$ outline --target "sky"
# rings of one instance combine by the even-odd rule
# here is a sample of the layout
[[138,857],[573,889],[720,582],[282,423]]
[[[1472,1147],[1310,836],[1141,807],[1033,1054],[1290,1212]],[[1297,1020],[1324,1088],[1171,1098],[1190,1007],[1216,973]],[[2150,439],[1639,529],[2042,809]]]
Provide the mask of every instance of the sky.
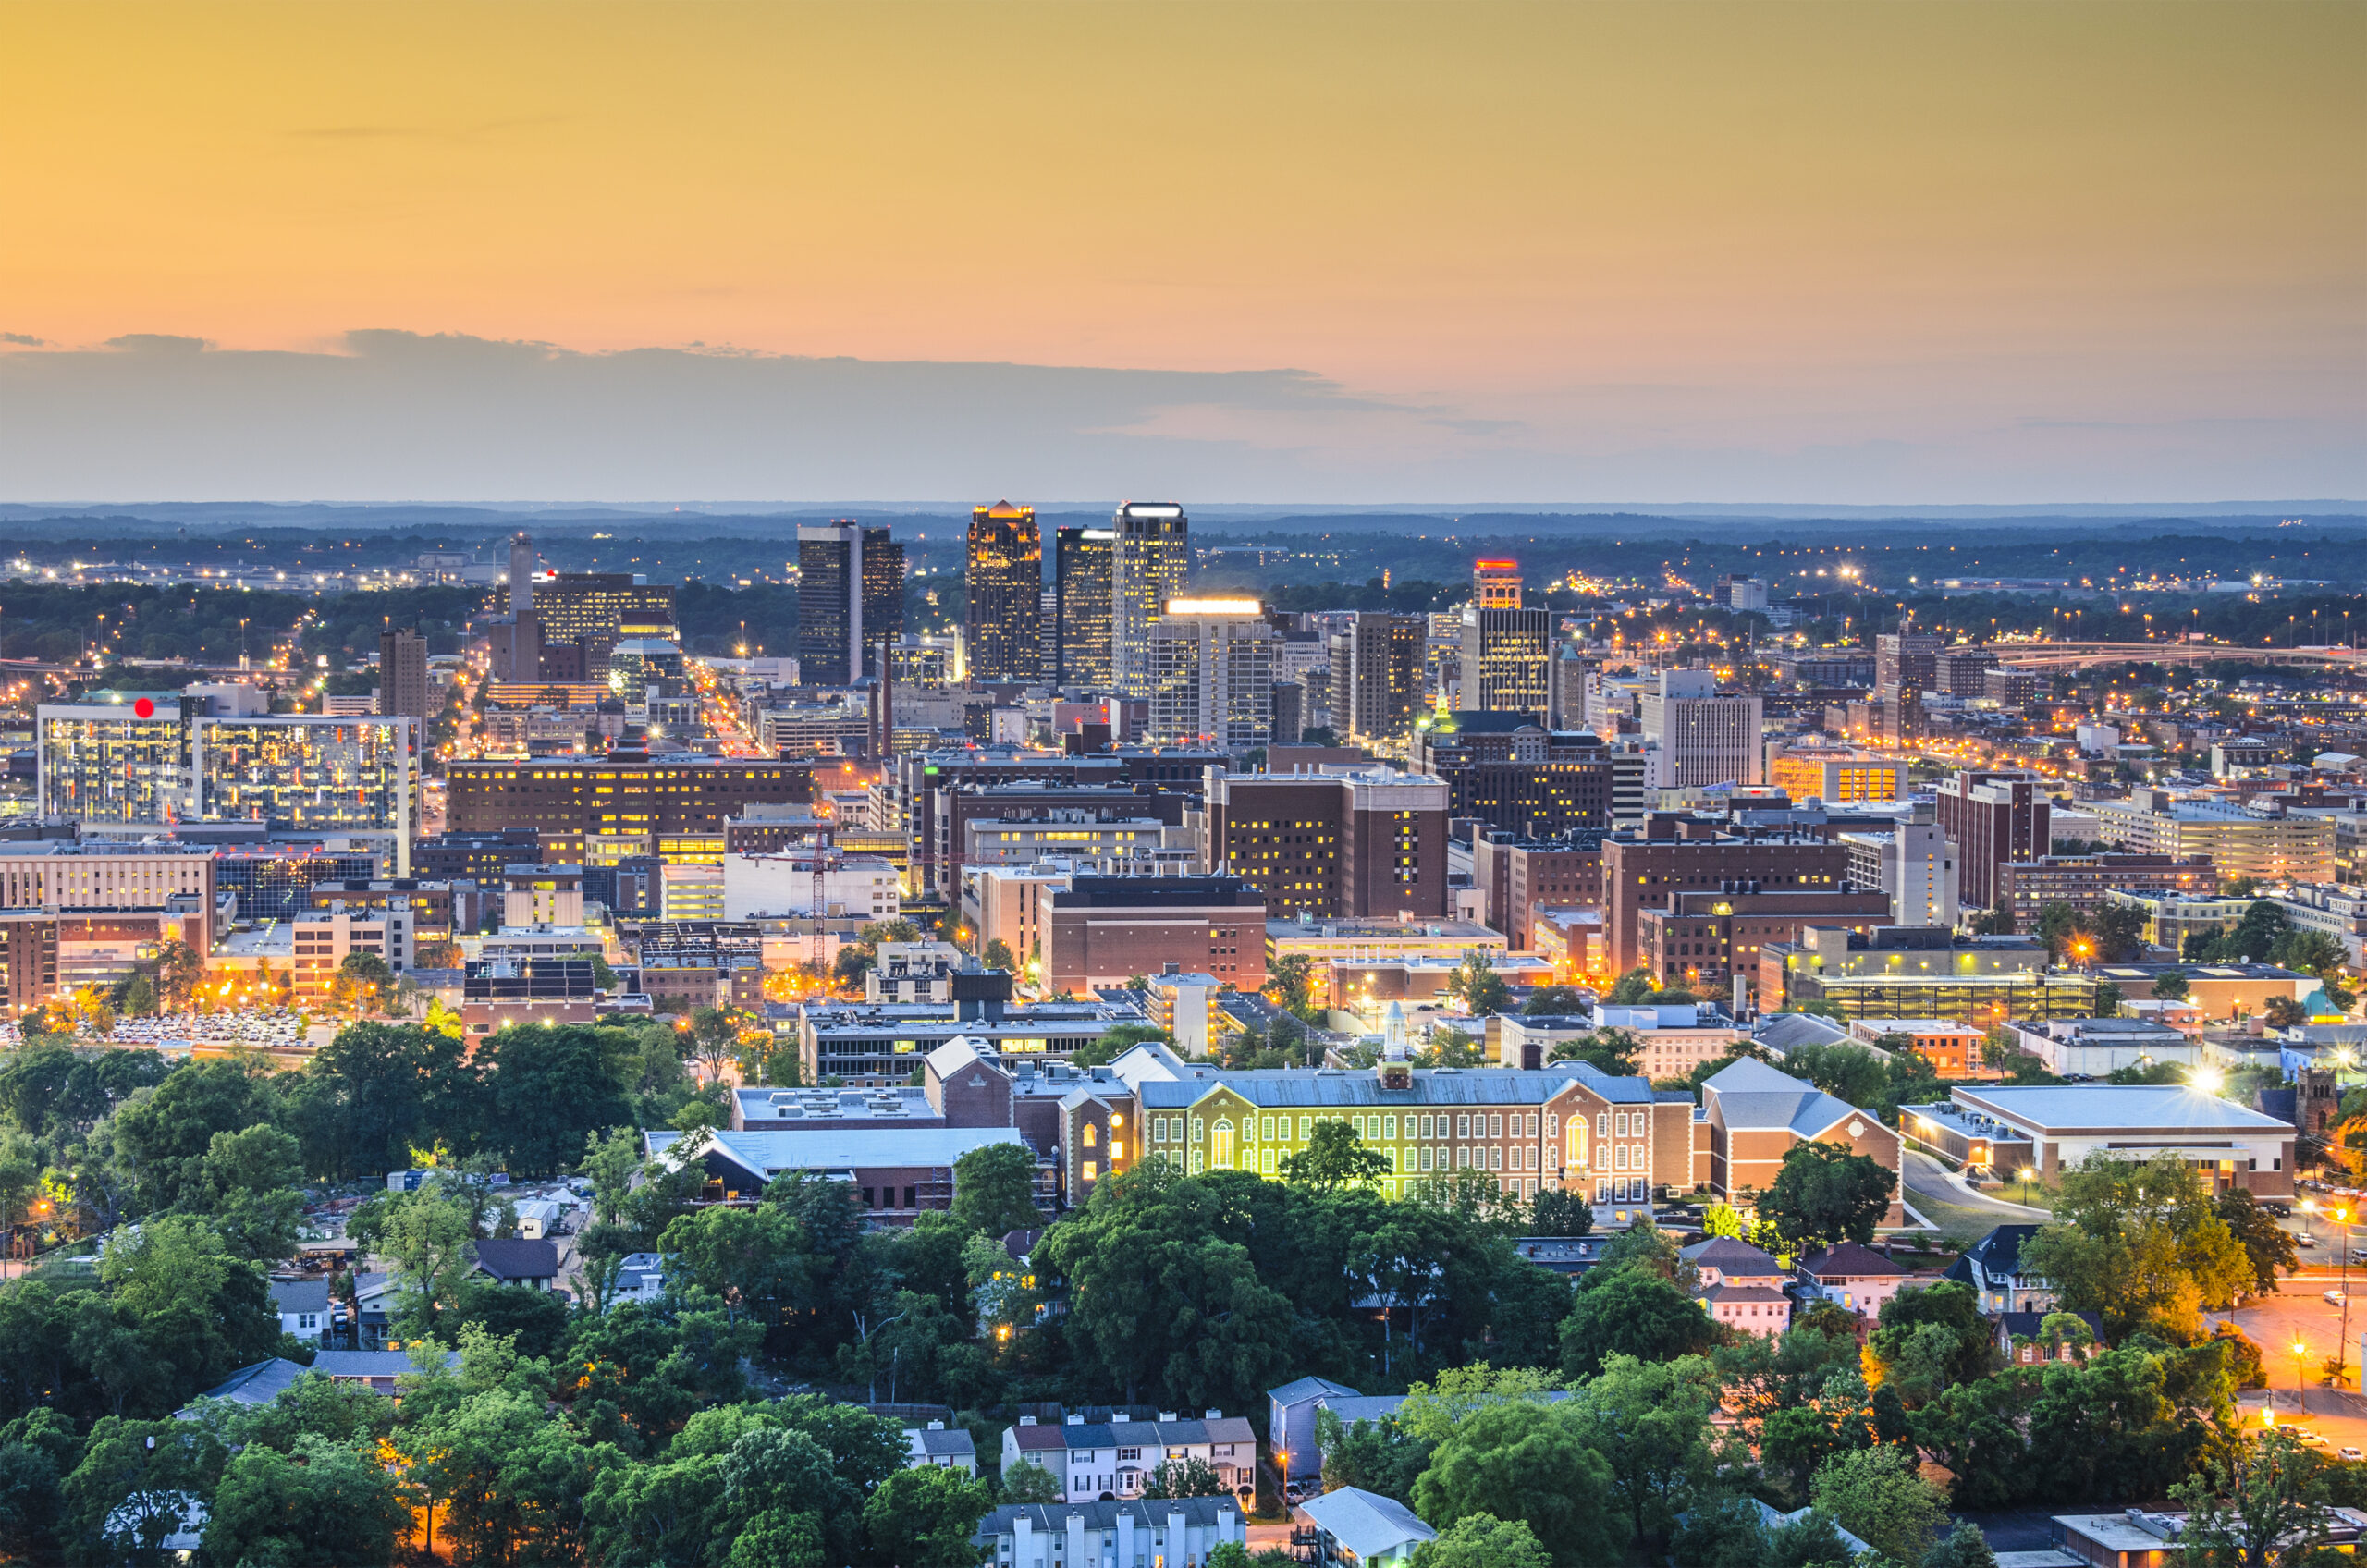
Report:
[[2367,13],[2360,4],[1486,4],[698,5],[25,4],[0,16],[0,499],[818,500],[1168,496],[1212,503],[2158,502],[2367,496]]

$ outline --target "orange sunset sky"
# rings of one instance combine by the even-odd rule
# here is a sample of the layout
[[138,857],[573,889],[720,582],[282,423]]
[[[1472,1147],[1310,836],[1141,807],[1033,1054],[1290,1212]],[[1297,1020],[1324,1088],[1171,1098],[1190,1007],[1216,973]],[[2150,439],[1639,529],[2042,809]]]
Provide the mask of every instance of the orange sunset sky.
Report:
[[1172,493],[1242,500],[2191,500],[2367,496],[2367,7],[2358,4],[1742,5],[10,5],[0,23],[0,498],[802,498]]

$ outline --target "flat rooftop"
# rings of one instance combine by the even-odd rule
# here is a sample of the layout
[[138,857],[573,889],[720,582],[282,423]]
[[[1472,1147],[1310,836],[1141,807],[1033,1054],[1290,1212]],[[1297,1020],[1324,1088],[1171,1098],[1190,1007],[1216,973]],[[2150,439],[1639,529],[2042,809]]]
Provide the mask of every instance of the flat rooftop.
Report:
[[2179,1085],[2086,1084],[2040,1087],[1957,1087],[1952,1091],[1952,1102],[2046,1134],[2080,1131],[2263,1134],[2294,1133],[2292,1124],[2197,1089]]

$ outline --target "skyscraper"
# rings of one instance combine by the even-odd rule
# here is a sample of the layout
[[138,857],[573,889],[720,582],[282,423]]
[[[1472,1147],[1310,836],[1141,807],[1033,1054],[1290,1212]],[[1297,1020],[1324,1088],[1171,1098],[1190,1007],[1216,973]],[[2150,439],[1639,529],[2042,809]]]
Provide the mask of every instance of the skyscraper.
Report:
[[540,680],[542,639],[534,606],[532,575],[538,557],[530,535],[521,531],[510,541],[509,573],[509,615],[505,623],[496,628],[493,634],[493,675],[497,679],[528,683]]
[[1256,599],[1171,599],[1167,613],[1150,625],[1148,642],[1152,684],[1147,736],[1155,743],[1211,743],[1233,751],[1268,745],[1272,738],[1272,690],[1282,638]]
[[847,521],[799,525],[800,608],[799,655],[801,684],[822,686],[848,686],[866,671],[865,649],[901,635],[904,547],[893,542],[887,527],[866,528]]
[[1550,658],[1552,649],[1552,616],[1549,610],[1515,608],[1488,608],[1475,603],[1465,607],[1461,617],[1460,709],[1473,711],[1547,713],[1550,706]]
[[1657,764],[1651,782],[1655,788],[1676,789],[1729,783],[1754,787],[1763,781],[1762,703],[1756,695],[1719,696],[1712,673],[1699,668],[1659,671],[1657,688],[1645,692],[1640,703],[1643,734]]
[[1147,697],[1152,690],[1149,658],[1149,629],[1171,599],[1184,593],[1189,566],[1188,520],[1177,503],[1122,503],[1112,519],[1111,678],[1121,696]]
[[1114,530],[1067,526],[1056,533],[1057,652],[1056,680],[1061,684],[1107,692],[1112,683],[1112,612]]
[[1482,559],[1475,562],[1473,577],[1473,603],[1482,609],[1518,609],[1523,607],[1523,587],[1517,561],[1508,559]]
[[1426,622],[1422,616],[1358,612],[1348,631],[1333,634],[1331,644],[1331,729],[1343,740],[1363,741],[1402,739],[1408,734],[1422,691]]
[[423,721],[431,717],[426,641],[415,630],[389,628],[382,631],[379,643],[379,714],[386,716],[408,716]]
[[1007,501],[974,508],[968,534],[965,630],[971,678],[977,680],[1034,682],[1041,679],[1041,627],[1042,550],[1039,529],[1032,508],[1013,506]]

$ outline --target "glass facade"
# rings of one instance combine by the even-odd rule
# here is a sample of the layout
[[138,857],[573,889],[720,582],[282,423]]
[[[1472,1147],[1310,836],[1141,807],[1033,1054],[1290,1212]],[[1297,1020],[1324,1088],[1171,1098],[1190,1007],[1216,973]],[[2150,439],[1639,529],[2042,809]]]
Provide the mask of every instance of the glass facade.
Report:
[[[178,693],[120,693],[122,702],[41,707],[38,713],[41,798],[43,814],[74,815],[88,827],[161,826],[189,815],[190,753]],[[151,704],[151,716],[140,717],[135,707],[142,699]]]
[[199,782],[199,815],[208,822],[254,821],[269,824],[275,831],[391,833],[408,838],[413,823],[415,721],[400,717],[328,717],[278,716],[268,717],[201,718],[192,722],[192,766]]

